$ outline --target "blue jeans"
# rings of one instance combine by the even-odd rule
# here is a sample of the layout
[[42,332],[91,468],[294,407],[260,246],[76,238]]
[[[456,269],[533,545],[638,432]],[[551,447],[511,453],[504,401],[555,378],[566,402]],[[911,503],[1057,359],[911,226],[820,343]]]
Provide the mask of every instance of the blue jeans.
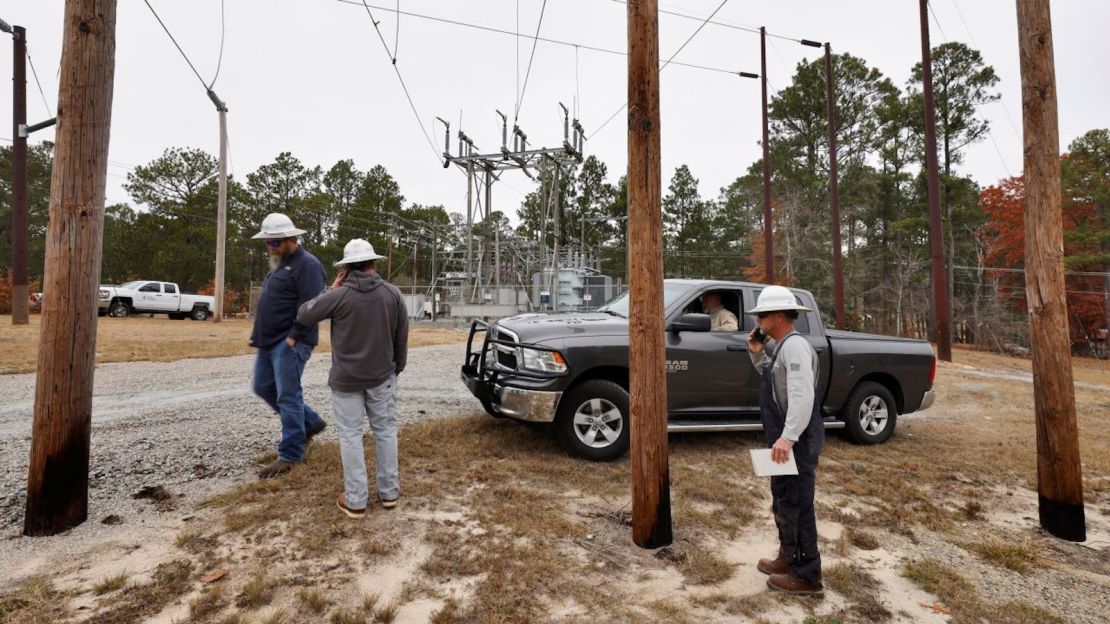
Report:
[[354,509],[365,508],[369,497],[367,470],[363,442],[363,435],[368,420],[375,439],[376,489],[380,500],[396,500],[399,494],[396,385],[396,377],[392,376],[376,388],[355,392],[343,392],[332,389],[332,405],[338,432],[344,475],[344,484],[347,507]]
[[283,340],[269,349],[258,349],[253,378],[253,391],[269,405],[280,417],[282,426],[282,437],[277,449],[279,459],[294,463],[302,461],[307,442],[307,433],[319,431],[326,425],[317,412],[304,403],[301,384],[301,378],[306,363],[311,357],[313,346],[300,342],[291,347]]

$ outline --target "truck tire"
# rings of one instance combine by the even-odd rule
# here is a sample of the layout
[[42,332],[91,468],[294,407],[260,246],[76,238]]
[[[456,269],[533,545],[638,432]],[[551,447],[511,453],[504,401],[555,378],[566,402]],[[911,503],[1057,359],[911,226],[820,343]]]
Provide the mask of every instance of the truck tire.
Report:
[[109,316],[120,318],[125,318],[130,314],[131,310],[130,305],[123,301],[118,299],[111,302],[109,309]]
[[595,379],[586,381],[574,388],[561,399],[555,423],[556,432],[563,446],[572,453],[593,461],[609,461],[617,459],[627,453],[630,439],[629,412],[629,400],[627,391],[618,384],[607,380]]
[[883,443],[893,434],[897,420],[897,405],[890,391],[881,384],[869,381],[860,383],[851,393],[842,411],[841,417],[845,422],[851,441],[858,444],[868,445]]
[[204,321],[208,318],[209,311],[206,308],[202,307],[195,307],[190,314],[191,320]]

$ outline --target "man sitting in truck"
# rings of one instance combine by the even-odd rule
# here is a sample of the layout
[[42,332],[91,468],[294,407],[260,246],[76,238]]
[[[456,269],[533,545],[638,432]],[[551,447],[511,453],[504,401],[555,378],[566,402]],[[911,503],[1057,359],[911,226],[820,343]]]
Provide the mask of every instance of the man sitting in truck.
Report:
[[717,291],[710,291],[703,296],[702,302],[705,313],[711,315],[711,331],[716,332],[732,332],[739,331],[739,326],[737,317],[723,305],[721,293]]

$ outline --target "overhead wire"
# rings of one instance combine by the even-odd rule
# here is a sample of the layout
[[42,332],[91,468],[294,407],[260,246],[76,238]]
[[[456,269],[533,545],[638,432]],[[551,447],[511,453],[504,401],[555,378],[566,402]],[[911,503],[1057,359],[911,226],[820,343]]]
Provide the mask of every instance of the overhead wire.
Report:
[[[987,133],[994,147],[1004,171],[1006,172],[1007,177],[1013,177],[1012,172],[1000,147],[989,125],[988,124]],[[946,34],[940,21],[932,5],[932,2],[927,2],[927,6],[932,19],[940,33],[943,42],[946,43],[950,41]],[[1008,117],[1009,114],[1003,101],[1003,107]],[[1011,124],[1013,127],[1013,121],[1011,117]],[[970,29],[968,32],[970,38]],[[1020,135],[1018,137],[1020,141]]]
[[[398,66],[397,66],[395,57],[391,57],[391,65],[393,68],[407,100],[417,121],[422,133],[437,161],[442,164],[443,160],[439,152],[432,141],[423,121],[420,116]],[[370,20],[373,25],[386,54],[390,56],[388,46],[380,30],[378,21],[374,19],[369,5],[363,0],[362,5],[363,5]],[[398,10],[396,15],[400,16],[401,12]]]
[[[723,0],[711,14],[698,27],[668,59],[659,69],[660,73],[673,61],[676,56],[684,50],[687,46],[702,30],[717,13],[727,4],[728,0]],[[591,140],[599,133],[618,115],[627,108],[627,100],[586,139]],[[738,72],[730,72],[728,73],[738,74]]]
[[[960,8],[957,0],[952,0],[952,3],[963,26],[973,46],[979,48],[971,29]],[[999,101],[1009,122],[1011,128],[1017,138],[1021,140],[1022,135],[1015,122],[1004,99],[1000,98]]]
[[520,91],[514,114],[514,125],[519,118],[519,114],[526,91],[531,69],[533,62],[538,40],[539,33],[541,28],[545,12],[547,0],[543,0],[541,7],[541,11],[537,22],[536,31],[533,41],[533,46],[530,54],[525,76],[524,83]]
[[226,31],[225,10],[225,0],[221,0],[220,16],[221,22],[221,29],[219,51],[216,71],[211,81],[208,86],[209,91],[213,88],[219,75],[222,65],[222,60],[224,49]]
[[[620,56],[628,56],[626,51],[618,50],[585,44],[580,42],[573,42],[547,37],[537,37],[489,26],[461,21],[408,11],[398,11],[402,15],[462,27],[509,36],[522,38],[535,39],[541,42],[569,47],[577,46],[584,50],[601,53]],[[706,71],[735,75],[736,71],[722,68],[675,61],[671,61],[671,65]],[[335,0],[341,3],[368,6],[372,9],[390,12],[397,12],[397,9],[369,4],[362,0]]]
[[42,98],[47,115],[51,115],[53,112],[49,104],[43,88],[38,76],[36,69],[29,51],[28,49],[26,52],[27,59],[39,92]]
[[178,43],[176,39],[163,21],[148,0],[144,0],[144,2],[175,46],[203,87],[208,91],[209,88],[192,62]]

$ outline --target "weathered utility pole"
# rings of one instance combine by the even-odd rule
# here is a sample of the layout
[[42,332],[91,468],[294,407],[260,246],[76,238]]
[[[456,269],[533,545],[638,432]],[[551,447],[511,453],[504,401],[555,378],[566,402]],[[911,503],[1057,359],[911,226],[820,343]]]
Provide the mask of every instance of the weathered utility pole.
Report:
[[630,0],[627,5],[628,59],[628,217],[630,257],[630,345],[629,350],[633,541],[642,548],[658,548],[672,543],[667,426],[667,398],[663,312],[663,287],[658,38],[658,0]]
[[951,347],[951,329],[947,277],[945,269],[943,233],[941,217],[934,100],[928,15],[928,0],[919,0],[922,54],[922,65],[925,129],[925,148],[927,179],[931,262],[932,300],[934,312],[938,357],[943,361],[952,362]]
[[1086,541],[1086,534],[1081,467],[1075,404],[1063,260],[1062,210],[1057,100],[1049,0],[1016,0],[1022,89],[1025,199],[1024,203],[1026,291],[1031,334],[1036,421],[1037,463],[1040,525],[1052,535],[1072,541]]
[[13,26],[13,121],[12,184],[12,325],[29,324],[28,229],[29,201],[28,197],[27,136],[23,130],[27,123],[26,112],[26,32],[22,26]]
[[227,184],[227,132],[226,119],[227,107],[225,103],[219,99],[213,90],[209,89],[207,93],[216,107],[219,116],[220,144],[218,188],[217,248],[215,285],[215,301],[214,322],[219,322],[223,320],[225,276],[226,234]]
[[57,534],[81,523],[87,518],[89,453],[97,315],[97,297],[101,263],[106,177],[114,76],[116,0],[66,0],[56,143],[50,193],[50,216],[46,239],[44,290],[45,297],[40,340],[24,534],[32,536]]
[[835,314],[837,329],[846,330],[842,254],[841,229],[839,209],[838,170],[836,134],[837,126],[834,77],[831,46],[827,41],[824,45],[826,82],[828,139],[829,143],[830,177],[829,185],[833,250],[833,270]]
[[760,27],[761,49],[761,67],[760,71],[761,81],[762,113],[762,145],[763,209],[765,284],[774,284],[774,256],[773,223],[771,188],[771,174],[769,148],[769,128],[768,91],[766,57],[766,27]]

